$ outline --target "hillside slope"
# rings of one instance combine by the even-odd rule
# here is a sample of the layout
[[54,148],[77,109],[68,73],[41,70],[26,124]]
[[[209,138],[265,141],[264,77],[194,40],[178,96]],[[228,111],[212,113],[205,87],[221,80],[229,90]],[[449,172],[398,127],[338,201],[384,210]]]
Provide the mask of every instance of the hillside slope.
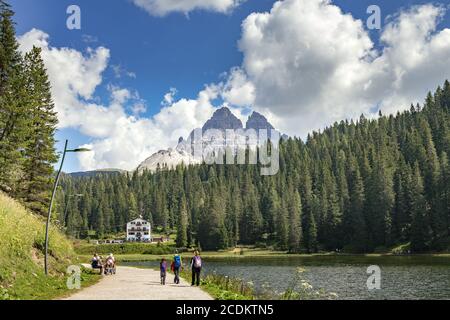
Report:
[[71,242],[55,228],[51,228],[50,239],[50,277],[45,277],[43,263],[43,251],[45,240],[45,224],[43,218],[30,213],[15,201],[0,192],[0,299],[47,299],[55,297],[66,291],[65,270],[75,257]]

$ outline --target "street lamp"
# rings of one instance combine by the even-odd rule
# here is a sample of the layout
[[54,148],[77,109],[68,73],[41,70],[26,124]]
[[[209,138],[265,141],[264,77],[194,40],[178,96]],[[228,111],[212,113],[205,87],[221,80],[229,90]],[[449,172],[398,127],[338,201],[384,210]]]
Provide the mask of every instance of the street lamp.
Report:
[[92,151],[89,149],[83,148],[71,149],[73,150],[67,149],[68,144],[68,140],[66,140],[63,154],[59,170],[57,174],[52,193],[48,214],[46,226],[45,241],[45,274],[48,275],[48,257],[49,227],[51,220],[51,213],[54,199],[59,181],[63,166],[66,154],[67,153],[72,153],[85,152]]
[[70,199],[76,197],[76,198],[80,198],[83,197],[83,194],[76,194],[74,195],[69,195],[65,205],[65,208],[63,218],[65,220],[63,220],[65,227],[67,224],[67,214],[70,201]]

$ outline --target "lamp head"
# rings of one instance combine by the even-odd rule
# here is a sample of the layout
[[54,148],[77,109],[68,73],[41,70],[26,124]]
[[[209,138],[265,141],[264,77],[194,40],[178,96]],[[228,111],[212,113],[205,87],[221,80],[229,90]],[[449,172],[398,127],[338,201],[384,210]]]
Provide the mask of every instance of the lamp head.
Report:
[[89,152],[93,150],[86,148],[76,148],[78,149],[68,150],[66,151],[68,152],[72,152],[76,153],[81,152]]

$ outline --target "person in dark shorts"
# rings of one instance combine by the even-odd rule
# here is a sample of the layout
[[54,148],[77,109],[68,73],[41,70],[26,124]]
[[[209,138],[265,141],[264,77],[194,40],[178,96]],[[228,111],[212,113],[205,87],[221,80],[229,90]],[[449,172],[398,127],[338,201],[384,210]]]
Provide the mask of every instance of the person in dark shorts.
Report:
[[165,285],[166,283],[167,265],[166,259],[164,258],[163,258],[160,263],[160,269],[161,285]]

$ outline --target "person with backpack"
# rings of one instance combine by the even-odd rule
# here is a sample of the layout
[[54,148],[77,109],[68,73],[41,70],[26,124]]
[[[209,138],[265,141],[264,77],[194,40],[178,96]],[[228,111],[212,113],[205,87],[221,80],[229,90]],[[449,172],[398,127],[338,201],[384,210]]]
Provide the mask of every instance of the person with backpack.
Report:
[[202,260],[198,251],[195,251],[194,254],[193,258],[191,259],[191,263],[190,263],[192,271],[192,286],[194,286],[196,284],[198,287],[200,284],[200,277],[202,266]]
[[171,268],[175,276],[174,278],[174,282],[175,284],[179,284],[180,282],[179,274],[182,267],[182,259],[180,255],[178,254],[178,250],[175,255],[172,263]]

